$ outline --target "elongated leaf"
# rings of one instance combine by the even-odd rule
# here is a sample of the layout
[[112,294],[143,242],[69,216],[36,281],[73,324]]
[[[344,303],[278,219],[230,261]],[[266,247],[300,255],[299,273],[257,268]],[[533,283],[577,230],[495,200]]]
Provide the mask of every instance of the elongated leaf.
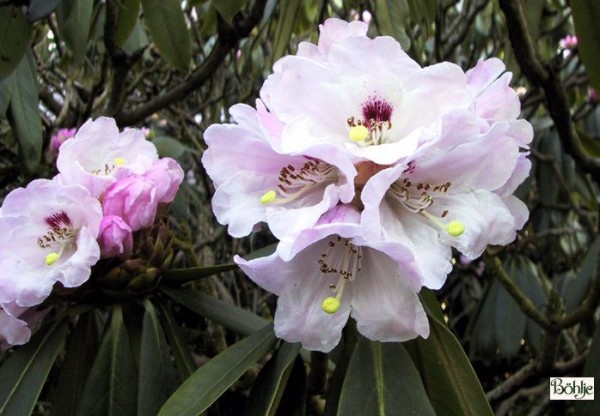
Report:
[[115,38],[118,45],[123,46],[133,31],[135,26],[138,21],[138,17],[140,10],[140,0],[122,0],[117,2],[118,10],[117,29]]
[[598,254],[600,247],[600,237],[597,236],[592,245],[591,245],[582,262],[578,273],[575,278],[567,278],[563,285],[562,294],[564,298],[565,306],[567,312],[573,311],[576,307],[580,305],[587,293],[591,283],[597,275],[597,264]]
[[[503,356],[510,357],[515,356],[519,351],[521,347],[520,341],[524,336],[527,322],[527,318],[511,295],[502,287],[499,291],[496,300],[496,338],[499,351]],[[529,277],[527,269],[529,265],[522,261],[517,261],[517,259],[512,259],[503,266],[507,273],[519,288],[522,288],[525,280]]]
[[31,27],[28,23],[21,9],[15,6],[7,6],[5,7],[0,7],[0,81],[7,77],[18,65],[22,59],[29,43]]
[[235,15],[244,7],[248,0],[230,0],[226,1],[218,0],[212,0],[211,4],[223,18],[227,23],[231,24]]
[[301,347],[298,343],[291,344],[286,342],[282,342],[281,346],[261,371],[258,376],[250,393],[245,415],[268,416],[274,415],[287,385],[287,382]]
[[174,369],[172,365],[170,352],[154,306],[149,300],[144,300],[145,315],[143,319],[140,354],[138,398],[138,415],[155,415],[174,390],[175,382]]
[[400,42],[404,50],[409,50],[411,40],[407,35],[403,26],[403,23],[408,21],[407,17],[409,13],[408,4],[407,6],[406,0],[376,0],[376,10],[379,21],[381,34],[391,36]]
[[196,280],[211,276],[219,273],[235,269],[238,267],[235,263],[229,263],[225,264],[202,267],[194,267],[182,269],[172,269],[167,271],[162,274],[162,278],[166,280],[182,283]]
[[283,56],[287,49],[300,11],[301,1],[299,0],[283,0],[279,2],[278,1],[280,17],[277,21],[277,25],[275,29],[273,52],[273,59],[274,61]]
[[84,390],[78,414],[82,416],[129,415],[136,414],[137,382],[137,375],[133,357],[123,319],[122,307],[116,304],[113,308],[110,325],[104,335]]
[[64,341],[69,321],[64,320],[41,330],[25,345],[12,354],[0,368],[0,415],[27,416],[31,414],[39,395]]
[[264,327],[267,321],[262,318],[243,309],[231,305],[225,302],[206,294],[199,292],[192,292],[185,290],[166,287],[162,287],[161,290],[172,299],[201,316],[211,319],[224,326],[243,335],[249,335]]
[[164,135],[160,135],[153,139],[152,141],[156,148],[160,157],[170,157],[174,159],[180,158],[189,148],[182,143],[181,141],[169,136]]
[[85,55],[87,43],[90,32],[93,7],[94,0],[61,0],[56,10],[56,16],[60,31],[65,42],[73,54],[76,63],[82,63]]
[[98,336],[94,313],[92,312],[81,315],[70,337],[54,398],[52,402],[52,415],[75,415],[80,403],[86,381],[90,373],[94,359],[98,350]]
[[397,415],[436,416],[427,397],[423,384],[410,356],[400,343],[382,343],[371,341],[361,337],[357,344],[349,365],[339,401],[338,415],[371,415],[376,416]]
[[33,22],[42,18],[54,11],[60,1],[61,0],[31,0],[27,10],[26,17],[29,22]]
[[194,416],[203,412],[223,394],[246,370],[270,351],[276,342],[271,323],[259,331],[230,347],[216,356],[197,370],[191,377],[187,379],[169,399],[161,409],[158,415],[167,416],[175,415],[182,416]]
[[39,100],[37,78],[34,61],[31,52],[27,52],[12,75],[13,82],[8,112],[8,118],[17,138],[19,145],[19,155],[24,168],[29,173],[33,173],[36,169],[40,162],[43,143],[41,117],[38,107]]
[[600,56],[598,53],[598,45],[600,45],[600,25],[597,24],[600,20],[600,3],[595,0],[571,0],[570,5],[576,32],[578,39],[578,46],[582,61],[586,68],[586,72],[592,86],[598,91],[600,91]]
[[10,97],[12,93],[14,75],[12,74],[5,79],[0,81],[0,120],[4,119],[6,115],[10,101]]
[[492,411],[477,377],[459,342],[443,322],[439,320],[439,312],[432,313],[431,310],[439,310],[439,304],[431,292],[427,292],[421,296],[428,312],[430,327],[430,336],[426,339],[420,338],[404,343],[419,371],[430,401],[438,415],[453,416],[463,416],[467,415],[478,416],[493,415]]
[[306,416],[307,390],[307,378],[305,366],[301,356],[297,356],[292,368],[291,373],[288,378],[287,382],[279,403],[276,414],[278,416]]
[[141,0],[144,14],[144,18],[152,39],[158,49],[166,61],[182,72],[187,72],[191,59],[191,47],[190,36],[181,7],[181,2],[177,0]]
[[184,381],[196,370],[196,366],[191,356],[191,352],[171,312],[166,306],[161,303],[156,304],[160,310],[160,316],[164,331],[170,346],[179,375],[180,379]]

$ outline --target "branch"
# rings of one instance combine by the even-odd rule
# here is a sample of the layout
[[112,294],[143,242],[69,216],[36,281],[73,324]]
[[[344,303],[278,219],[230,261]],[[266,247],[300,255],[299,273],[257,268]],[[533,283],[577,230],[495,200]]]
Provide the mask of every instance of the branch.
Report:
[[521,0],[499,0],[499,4],[505,16],[509,37],[521,70],[534,86],[540,86],[544,91],[549,112],[565,150],[577,161],[586,172],[590,173],[596,182],[600,184],[600,159],[592,157],[585,152],[573,125],[571,118],[568,99],[563,84],[551,66],[540,61],[535,46],[528,30]]
[[235,46],[238,41],[249,35],[251,31],[259,22],[263,14],[267,0],[256,0],[251,9],[246,19],[240,22],[235,22],[232,27],[220,27],[218,38],[210,54],[202,64],[183,82],[165,93],[130,111],[120,111],[114,116],[118,125],[123,126],[132,125],[142,121],[147,117],[164,108],[187,97],[191,92],[203,86],[205,82],[209,80],[228,54]]

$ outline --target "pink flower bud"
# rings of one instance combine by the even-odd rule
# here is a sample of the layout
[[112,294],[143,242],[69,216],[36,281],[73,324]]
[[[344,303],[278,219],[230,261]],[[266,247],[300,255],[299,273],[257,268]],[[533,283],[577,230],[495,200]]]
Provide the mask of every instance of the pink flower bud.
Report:
[[156,186],[156,198],[158,203],[169,203],[173,201],[184,176],[183,170],[175,160],[170,158],[162,158],[153,164],[151,168],[143,175],[154,182]]
[[126,256],[132,252],[133,246],[132,228],[120,217],[114,215],[104,216],[100,224],[100,233],[98,239],[101,251],[101,256],[104,258],[122,256]]
[[105,216],[114,215],[121,217],[130,227],[134,231],[150,226],[154,221],[157,209],[158,201],[156,197],[157,188],[153,180],[139,175],[132,175],[118,181],[108,188],[103,200],[103,211]]
[[63,143],[67,140],[75,136],[77,129],[73,128],[69,129],[65,128],[61,128],[57,133],[51,137],[51,149],[58,150]]

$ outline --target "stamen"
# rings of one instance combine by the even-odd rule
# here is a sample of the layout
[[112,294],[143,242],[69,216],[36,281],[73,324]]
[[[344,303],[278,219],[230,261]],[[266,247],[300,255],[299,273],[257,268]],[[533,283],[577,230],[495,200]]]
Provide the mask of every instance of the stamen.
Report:
[[118,167],[123,166],[126,162],[127,161],[123,158],[119,157],[115,157],[113,160],[114,164]]
[[[339,274],[339,278],[337,284],[330,285],[331,290],[336,293],[335,297],[328,297],[323,300],[322,305],[322,310],[329,314],[335,313],[341,307],[341,300],[345,286],[348,282],[353,281],[358,273],[362,271],[362,251],[360,247],[355,247],[349,240],[338,237],[334,240],[328,242],[328,251],[322,255],[318,262],[321,272],[325,274]],[[343,245],[343,254],[341,258],[334,259],[335,263],[328,264],[326,260],[328,256],[337,245]]]
[[60,257],[58,253],[52,252],[45,257],[45,261],[46,265],[51,266],[58,261]]

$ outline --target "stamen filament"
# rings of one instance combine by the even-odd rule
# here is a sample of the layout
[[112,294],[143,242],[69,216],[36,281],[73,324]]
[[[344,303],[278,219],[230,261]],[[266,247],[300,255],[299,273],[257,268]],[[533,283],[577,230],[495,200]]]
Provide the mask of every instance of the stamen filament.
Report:
[[60,249],[58,253],[54,252],[49,253],[45,258],[45,262],[47,266],[51,266],[57,262],[61,257],[64,251],[65,247],[66,244],[62,243]]

